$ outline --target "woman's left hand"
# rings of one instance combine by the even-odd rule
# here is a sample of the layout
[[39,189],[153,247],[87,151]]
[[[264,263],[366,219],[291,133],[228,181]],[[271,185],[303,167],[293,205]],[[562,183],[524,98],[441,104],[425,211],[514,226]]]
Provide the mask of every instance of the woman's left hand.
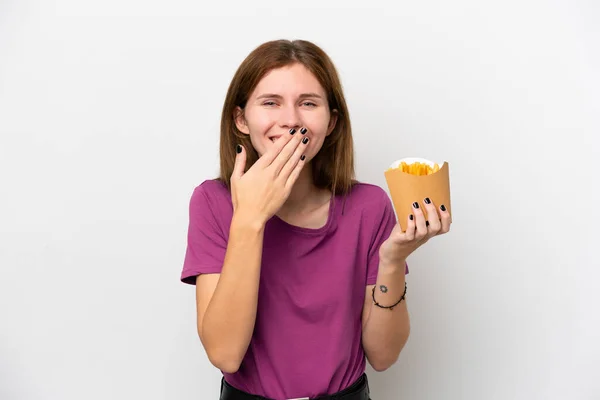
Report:
[[427,222],[418,201],[412,204],[413,214],[408,216],[406,232],[402,232],[401,225],[397,223],[387,240],[382,244],[379,251],[380,259],[384,262],[392,264],[405,262],[408,256],[425,243],[432,237],[447,233],[450,230],[451,220],[450,214],[445,205],[440,205],[439,208],[428,198],[424,198],[424,205],[428,218]]

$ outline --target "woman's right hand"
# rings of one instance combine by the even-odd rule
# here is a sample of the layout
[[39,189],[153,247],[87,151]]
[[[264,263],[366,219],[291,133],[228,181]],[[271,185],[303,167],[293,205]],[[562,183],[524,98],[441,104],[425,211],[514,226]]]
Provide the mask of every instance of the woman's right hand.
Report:
[[231,180],[232,201],[235,214],[241,214],[250,218],[258,218],[258,223],[264,224],[278,211],[288,198],[301,170],[305,164],[304,154],[309,139],[299,132],[290,130],[275,141],[273,146],[266,152],[244,173],[246,162],[246,149],[239,145]]

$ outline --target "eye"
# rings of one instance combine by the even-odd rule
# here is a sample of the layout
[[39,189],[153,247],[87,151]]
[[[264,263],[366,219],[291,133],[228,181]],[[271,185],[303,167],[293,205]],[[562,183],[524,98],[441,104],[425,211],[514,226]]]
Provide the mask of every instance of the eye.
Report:
[[316,107],[317,105],[315,103],[311,102],[304,102],[303,105],[306,105],[310,107]]
[[262,104],[266,106],[271,106],[275,105],[275,102],[271,101],[267,101]]

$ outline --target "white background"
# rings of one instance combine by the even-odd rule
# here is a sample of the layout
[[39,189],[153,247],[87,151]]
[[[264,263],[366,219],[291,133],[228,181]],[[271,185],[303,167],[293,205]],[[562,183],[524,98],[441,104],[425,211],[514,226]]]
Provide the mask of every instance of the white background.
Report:
[[600,7],[596,1],[561,1],[293,2],[228,1],[220,5],[195,1],[2,1],[0,11],[0,400],[217,399],[220,374],[207,360],[196,335],[194,289],[179,282],[185,247],[189,195],[198,183],[217,174],[219,117],[226,89],[237,66],[254,47],[271,38],[309,39],[326,49],[338,67],[349,104],[355,135],[358,179],[385,186],[384,169],[397,158],[413,156],[449,161],[454,225],[450,234],[432,241],[412,256],[408,297],[413,332],[396,366],[380,374],[368,369],[374,400],[600,399],[600,295],[598,158],[600,154]]

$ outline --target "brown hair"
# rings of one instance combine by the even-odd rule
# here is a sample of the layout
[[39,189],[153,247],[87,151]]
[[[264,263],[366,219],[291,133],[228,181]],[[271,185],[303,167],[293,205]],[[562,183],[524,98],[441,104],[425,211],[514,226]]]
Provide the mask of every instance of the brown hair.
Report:
[[246,170],[252,166],[258,158],[258,154],[252,145],[249,136],[239,131],[236,126],[234,117],[237,106],[244,110],[249,97],[260,81],[269,71],[296,63],[300,63],[313,73],[326,92],[330,111],[337,110],[337,123],[330,135],[326,137],[322,147],[312,161],[314,183],[317,187],[330,189],[334,194],[347,194],[355,182],[353,139],[348,110],[337,70],[328,55],[318,46],[308,41],[300,40],[274,40],[262,44],[253,50],[240,65],[231,82],[223,106],[221,120],[220,153],[220,180],[230,188],[230,178],[233,172],[236,155],[235,147],[239,144],[243,145],[247,153]]

